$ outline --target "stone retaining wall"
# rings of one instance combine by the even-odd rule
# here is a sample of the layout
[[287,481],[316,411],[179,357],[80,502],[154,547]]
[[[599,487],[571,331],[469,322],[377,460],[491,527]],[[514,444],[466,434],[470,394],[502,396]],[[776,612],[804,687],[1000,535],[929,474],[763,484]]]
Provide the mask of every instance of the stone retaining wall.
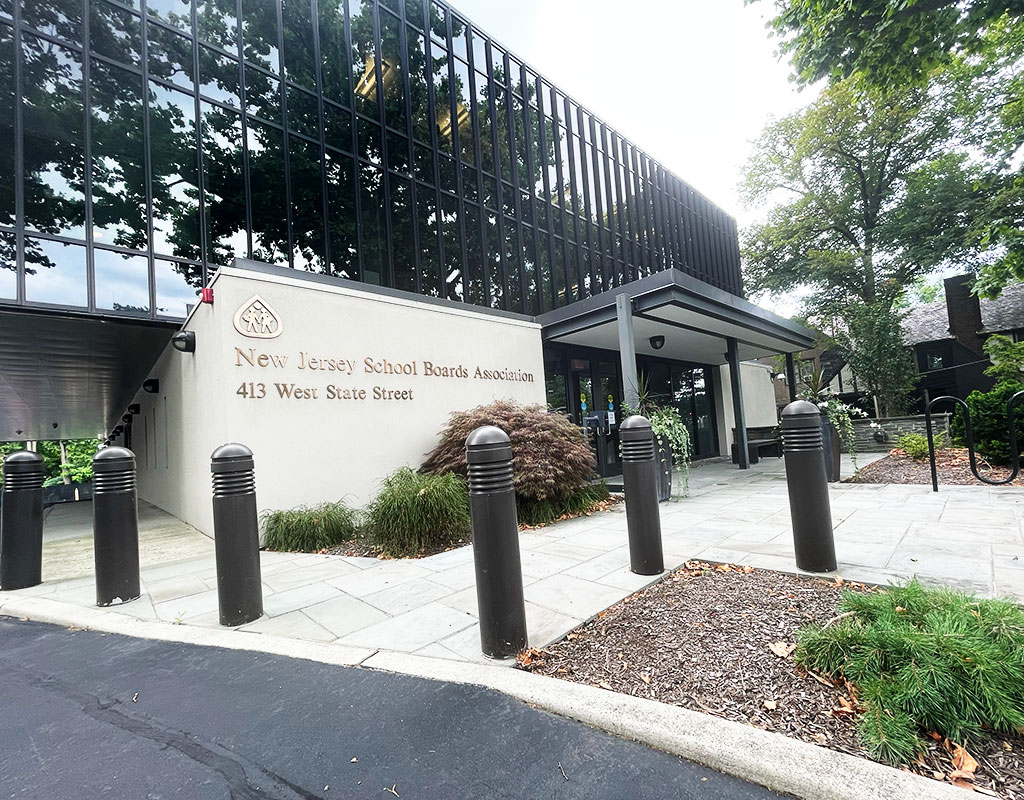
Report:
[[[926,435],[925,415],[903,417],[887,418],[879,420],[859,419],[853,421],[857,452],[885,452],[896,447],[901,436],[911,433]],[[934,433],[946,432],[948,435],[951,415],[947,413],[932,415]],[[879,442],[875,440],[876,429],[871,426],[872,421],[878,423],[887,435],[885,441]],[[845,453],[845,443],[843,447]]]

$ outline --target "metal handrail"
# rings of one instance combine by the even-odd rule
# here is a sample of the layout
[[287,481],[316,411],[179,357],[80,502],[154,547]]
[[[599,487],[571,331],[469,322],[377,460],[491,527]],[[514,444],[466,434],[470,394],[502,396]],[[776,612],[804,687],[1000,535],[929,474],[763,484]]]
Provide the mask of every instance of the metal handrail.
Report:
[[1018,401],[1024,396],[1024,390],[1014,394],[1007,403],[1006,415],[1012,465],[1012,470],[1009,476],[1000,480],[985,478],[978,471],[969,406],[963,399],[951,396],[941,396],[933,399],[926,405],[925,412],[926,429],[929,448],[929,455],[933,492],[938,492],[938,481],[931,411],[934,404],[944,401],[950,401],[961,406],[964,414],[966,438],[970,467],[975,478],[986,484],[995,486],[1008,484],[1015,480],[1020,471],[1020,464],[1014,414]]

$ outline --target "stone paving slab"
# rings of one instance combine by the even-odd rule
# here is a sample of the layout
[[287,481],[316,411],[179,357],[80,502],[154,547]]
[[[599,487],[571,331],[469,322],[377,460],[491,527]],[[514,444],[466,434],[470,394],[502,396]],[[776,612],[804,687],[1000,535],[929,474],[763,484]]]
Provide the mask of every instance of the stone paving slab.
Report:
[[[306,641],[475,661],[481,661],[472,547],[463,547],[418,560],[384,560],[305,554],[261,552],[265,616],[241,629]],[[956,586],[986,595],[1024,599],[1024,488],[944,487],[935,495],[928,486],[832,484],[830,490],[839,568],[835,574],[847,579],[884,584],[917,576],[924,582]],[[775,570],[796,572],[783,463],[769,458],[745,473],[725,463],[694,467],[690,479],[691,494],[661,506],[666,569],[672,569],[690,559],[739,563]],[[530,644],[537,648],[552,642],[612,604],[660,578],[630,573],[624,507],[519,534]],[[218,626],[216,572],[211,546],[196,556],[166,562],[174,535],[191,544],[197,532],[151,506],[144,509],[148,525],[162,533],[155,545],[143,540],[142,598],[105,611],[139,618],[195,626]],[[80,607],[93,606],[94,580],[87,575],[47,583],[11,595],[39,596]],[[73,529],[74,511],[64,510],[56,544],[83,540]],[[165,563],[155,563],[153,552],[164,555]],[[79,528],[86,520],[78,509]],[[853,466],[844,459],[847,475]]]

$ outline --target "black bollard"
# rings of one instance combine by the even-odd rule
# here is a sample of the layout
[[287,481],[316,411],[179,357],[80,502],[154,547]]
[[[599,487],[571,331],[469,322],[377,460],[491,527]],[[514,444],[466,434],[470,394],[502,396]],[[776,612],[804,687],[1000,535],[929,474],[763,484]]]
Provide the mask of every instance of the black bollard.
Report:
[[527,632],[518,533],[518,523],[513,478],[512,455],[509,437],[498,427],[484,426],[471,432],[466,444],[470,506],[482,653],[489,658],[504,659],[513,657],[527,646]]
[[0,590],[14,590],[31,587],[41,583],[43,516],[42,485],[44,481],[43,457],[35,452],[24,450],[10,453],[4,461],[4,476],[2,504],[0,504]]
[[788,404],[782,411],[782,431],[784,455],[794,540],[796,564],[799,569],[811,572],[830,572],[837,568],[828,491],[820,412],[817,406],[807,401],[799,400]]
[[657,575],[664,571],[661,525],[657,487],[658,481],[655,438],[649,422],[644,416],[634,415],[623,421],[619,428],[622,456],[623,478],[630,557],[630,568],[633,573],[641,575]]
[[98,451],[93,459],[93,527],[97,606],[108,606],[116,602],[128,602],[141,596],[135,455],[131,450],[119,447],[107,447]]
[[263,615],[263,604],[259,550],[258,520],[255,487],[253,453],[245,445],[231,443],[217,448],[212,455],[214,533],[220,625],[237,626],[257,619]]

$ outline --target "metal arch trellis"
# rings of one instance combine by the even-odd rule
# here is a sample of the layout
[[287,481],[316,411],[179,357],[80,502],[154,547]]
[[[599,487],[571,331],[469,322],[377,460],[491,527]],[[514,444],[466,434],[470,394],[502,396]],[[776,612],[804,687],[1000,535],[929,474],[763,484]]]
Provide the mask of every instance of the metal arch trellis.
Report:
[[971,471],[978,480],[989,485],[1006,485],[1015,480],[1020,471],[1020,460],[1017,442],[1014,413],[1018,403],[1024,396],[1024,390],[1014,394],[1007,403],[1006,415],[1012,465],[1011,474],[1002,480],[995,480],[984,477],[978,472],[969,407],[963,399],[951,396],[941,396],[933,399],[926,405],[925,412],[926,429],[929,449],[929,455],[933,492],[938,492],[938,482],[932,421],[932,408],[937,402],[950,401],[961,406],[964,414],[966,440]]

